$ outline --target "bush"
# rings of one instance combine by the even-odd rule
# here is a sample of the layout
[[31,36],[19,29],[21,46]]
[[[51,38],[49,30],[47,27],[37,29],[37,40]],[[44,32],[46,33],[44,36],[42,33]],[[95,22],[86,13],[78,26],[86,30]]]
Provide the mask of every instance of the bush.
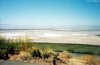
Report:
[[34,49],[32,53],[32,57],[37,57],[42,58],[41,53],[39,49]]
[[[13,55],[19,52],[19,44],[16,43],[16,44],[10,39],[5,39],[4,37],[0,37],[0,59],[9,59],[9,54],[12,55]],[[11,41],[12,41],[12,42],[11,43]]]
[[[28,38],[22,39],[24,38],[12,39],[7,39],[1,36],[0,37],[0,52],[1,50],[0,55],[0,59],[8,59],[8,55],[11,54],[9,55],[20,54],[18,53],[22,50],[25,51],[29,48],[32,47],[33,44],[31,42],[29,43],[30,40]],[[4,51],[5,49],[5,53]],[[26,41],[26,39],[27,39],[27,40]]]
[[3,44],[3,46],[0,46],[0,59],[9,59],[8,55],[9,57],[9,54],[12,55],[20,53],[19,52],[19,50],[16,45],[12,44]]
[[61,60],[61,61],[65,63],[68,62],[69,59],[72,58],[72,55],[69,53],[65,51],[64,51],[60,53],[59,54],[57,58]]
[[41,53],[43,58],[45,59],[55,55],[56,54],[52,49],[48,48],[44,49],[41,49]]
[[8,55],[7,50],[3,49],[0,49],[0,59],[6,59],[4,60],[9,59]]

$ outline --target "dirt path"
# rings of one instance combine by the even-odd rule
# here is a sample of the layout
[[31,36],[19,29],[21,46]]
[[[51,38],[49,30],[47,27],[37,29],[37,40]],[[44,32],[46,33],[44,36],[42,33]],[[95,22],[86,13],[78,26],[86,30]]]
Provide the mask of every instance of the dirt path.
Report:
[[0,60],[0,65],[43,65],[41,64],[34,63],[34,64],[23,62],[16,61],[12,61]]

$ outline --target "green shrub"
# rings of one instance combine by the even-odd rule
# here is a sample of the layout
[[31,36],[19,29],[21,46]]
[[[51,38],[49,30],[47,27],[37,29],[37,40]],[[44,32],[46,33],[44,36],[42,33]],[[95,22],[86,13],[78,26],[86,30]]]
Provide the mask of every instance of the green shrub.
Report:
[[34,51],[33,49],[32,56],[33,57],[37,57],[42,58],[41,53],[39,49],[35,49]]
[[7,52],[8,51],[4,49],[0,49],[0,59],[6,59],[4,60],[9,59],[9,57]]
[[47,48],[43,48],[42,50],[41,48],[41,53],[43,58],[45,59],[55,55],[57,53],[52,50],[53,49]]

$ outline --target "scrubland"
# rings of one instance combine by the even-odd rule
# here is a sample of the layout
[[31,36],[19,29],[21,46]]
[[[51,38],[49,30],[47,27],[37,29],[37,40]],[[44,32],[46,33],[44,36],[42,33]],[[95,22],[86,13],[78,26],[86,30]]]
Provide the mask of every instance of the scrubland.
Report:
[[[5,38],[0,36],[0,59],[3,60],[19,61],[31,63],[37,63],[45,65],[54,65],[52,64],[61,65],[100,65],[100,46],[92,45],[75,44],[74,43],[72,44],[67,44],[69,43],[65,44],[57,43],[56,44],[50,43],[42,43],[30,42],[31,39],[27,38],[22,38],[22,37],[15,39],[5,39]],[[73,54],[79,54],[79,57],[78,55],[76,56]]]

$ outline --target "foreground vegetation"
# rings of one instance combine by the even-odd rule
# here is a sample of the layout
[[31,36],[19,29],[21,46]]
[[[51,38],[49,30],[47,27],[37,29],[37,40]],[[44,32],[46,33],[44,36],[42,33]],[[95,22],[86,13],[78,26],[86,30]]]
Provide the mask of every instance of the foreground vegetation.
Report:
[[[71,44],[55,43],[57,44],[53,43],[39,43],[31,42],[30,43],[31,39],[27,37],[22,38],[24,37],[20,37],[16,39],[5,39],[4,37],[0,37],[0,59],[10,60],[17,61],[23,61],[32,63],[36,62],[38,63],[42,63],[46,65],[50,65],[53,61],[54,64],[61,65],[99,65],[100,63],[100,59],[95,58],[93,55],[100,55],[100,46],[93,45],[89,45],[75,44]],[[79,58],[74,57],[72,53],[83,54],[87,54],[85,55],[84,55]],[[56,62],[58,63],[55,63]]]
[[58,52],[62,52],[64,50],[70,53],[84,54],[93,54],[100,55],[100,46],[95,45],[91,45],[79,44],[65,43],[34,43],[34,46],[41,48],[51,48],[55,51]]

